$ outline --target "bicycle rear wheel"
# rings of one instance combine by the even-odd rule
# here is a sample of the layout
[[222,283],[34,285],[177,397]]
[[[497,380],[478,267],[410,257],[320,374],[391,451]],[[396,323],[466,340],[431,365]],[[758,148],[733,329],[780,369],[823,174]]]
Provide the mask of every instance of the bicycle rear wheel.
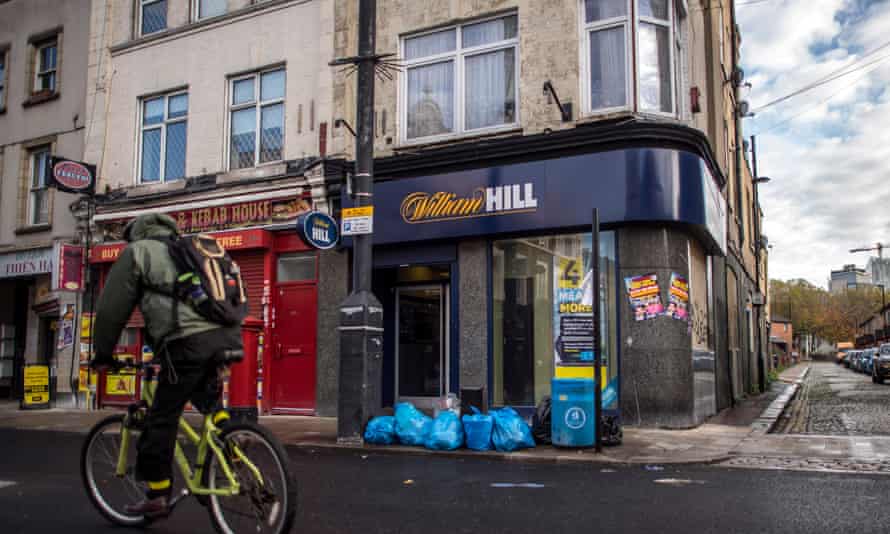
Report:
[[[290,531],[297,509],[297,485],[291,476],[287,454],[276,438],[264,428],[250,423],[233,423],[228,425],[219,438],[223,445],[223,451],[241,487],[240,493],[233,497],[210,496],[210,517],[216,530],[224,534],[257,533],[284,534]],[[207,472],[208,485],[211,489],[228,487],[229,483],[215,454],[210,454]],[[262,483],[258,480],[251,470],[232,452],[236,446],[260,472]]]
[[115,474],[122,442],[122,432],[124,425],[124,414],[106,417],[94,426],[88,435],[81,450],[81,474],[84,485],[91,502],[105,518],[116,524],[133,527],[146,525],[150,520],[144,516],[129,515],[124,510],[124,506],[138,501],[144,498],[144,490],[135,479],[136,443],[140,434],[139,429],[129,428],[129,445],[127,453],[126,472],[122,477]]
[[[297,507],[297,486],[290,473],[288,457],[279,442],[266,429],[250,423],[230,423],[220,435],[224,453],[240,485],[240,493],[234,497],[209,496],[209,512],[215,528],[223,534],[261,533],[284,534],[291,530]],[[207,486],[212,489],[228,487],[229,483],[215,454],[208,454]],[[259,471],[263,481],[258,480],[251,470],[233,453],[234,447],[238,448]]]

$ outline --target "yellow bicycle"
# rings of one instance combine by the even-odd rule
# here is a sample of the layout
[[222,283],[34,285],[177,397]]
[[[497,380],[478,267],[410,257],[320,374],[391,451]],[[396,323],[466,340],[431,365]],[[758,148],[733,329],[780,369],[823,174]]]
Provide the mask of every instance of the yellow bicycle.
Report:
[[[175,461],[185,486],[170,502],[171,509],[186,496],[193,495],[205,506],[216,529],[223,534],[256,533],[284,534],[290,531],[296,511],[297,487],[290,474],[288,458],[281,445],[274,436],[261,426],[245,422],[229,422],[221,429],[214,424],[211,415],[206,415],[198,432],[182,417],[179,422],[180,438],[197,449],[191,463],[178,439],[175,449]],[[128,515],[124,510],[124,506],[143,498],[143,487],[135,479],[136,442],[143,427],[147,408],[152,402],[156,388],[155,367],[145,364],[141,401],[130,406],[125,414],[112,415],[97,423],[88,434],[81,453],[81,475],[90,500],[103,516],[115,524],[134,527],[144,526],[152,521],[148,517]]]

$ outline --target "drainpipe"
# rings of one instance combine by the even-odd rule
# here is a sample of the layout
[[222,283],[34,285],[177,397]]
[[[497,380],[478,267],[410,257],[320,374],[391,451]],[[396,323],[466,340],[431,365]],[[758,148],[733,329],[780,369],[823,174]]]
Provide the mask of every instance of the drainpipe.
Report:
[[765,390],[765,381],[766,365],[762,351],[763,345],[763,332],[760,327],[762,310],[765,303],[765,292],[761,292],[760,284],[761,272],[761,236],[760,217],[759,194],[759,183],[756,181],[759,176],[757,168],[756,136],[751,135],[751,155],[753,177],[754,182],[752,186],[753,193],[754,213],[754,219],[752,222],[754,228],[755,262],[755,282],[757,286],[757,291],[761,293],[761,298],[764,299],[762,304],[756,308],[757,330],[758,343],[757,347],[758,359],[758,368],[760,371],[760,378],[761,391]]

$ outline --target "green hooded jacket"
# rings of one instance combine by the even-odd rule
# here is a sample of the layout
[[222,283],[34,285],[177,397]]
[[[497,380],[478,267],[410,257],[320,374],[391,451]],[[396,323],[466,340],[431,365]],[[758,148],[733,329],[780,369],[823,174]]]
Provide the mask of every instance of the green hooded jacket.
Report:
[[174,219],[164,214],[145,214],[128,223],[123,236],[129,243],[111,268],[97,305],[94,332],[94,345],[97,359],[110,358],[123,329],[138,304],[142,312],[149,341],[155,350],[170,341],[218,328],[224,327],[204,319],[187,303],[179,302],[177,306],[179,328],[174,324],[172,291],[177,273],[176,267],[168,252],[166,244],[155,239],[180,235]]

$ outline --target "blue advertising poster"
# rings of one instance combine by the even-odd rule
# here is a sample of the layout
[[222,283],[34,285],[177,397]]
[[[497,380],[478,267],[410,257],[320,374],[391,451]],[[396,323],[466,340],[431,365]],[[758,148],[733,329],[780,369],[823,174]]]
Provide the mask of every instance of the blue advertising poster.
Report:
[[[576,364],[593,364],[593,303],[592,238],[589,234],[580,234],[573,240],[566,240],[566,250],[553,256],[553,310],[554,362],[556,366]],[[608,285],[603,278],[601,283],[599,315],[602,338],[602,373],[599,384],[602,389],[602,407],[607,410],[618,410],[618,386],[619,380],[617,362],[612,356],[606,333],[609,331],[607,305]],[[601,277],[607,277],[608,270],[601,264]],[[607,246],[603,245],[600,252],[602,257]],[[607,256],[600,259],[601,263],[609,261]]]

